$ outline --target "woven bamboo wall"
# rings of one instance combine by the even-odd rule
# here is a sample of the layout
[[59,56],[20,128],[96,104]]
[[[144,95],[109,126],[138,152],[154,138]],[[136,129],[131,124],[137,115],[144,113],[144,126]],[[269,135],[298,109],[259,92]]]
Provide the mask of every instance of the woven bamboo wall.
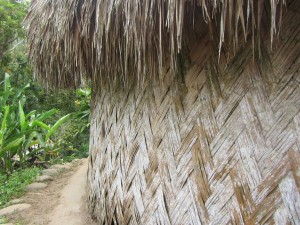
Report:
[[251,43],[241,46],[235,57],[222,54],[219,63],[214,61],[214,57],[208,53],[211,47],[204,31],[198,35],[201,39],[192,46],[191,62],[182,82],[178,79],[168,81],[168,72],[164,86],[149,84],[140,90],[133,85],[129,90],[120,90],[109,92],[104,90],[99,94],[94,94],[94,102],[91,125],[91,140],[89,174],[90,208],[93,215],[103,224],[272,224],[300,224],[300,73],[300,25],[300,2],[296,0],[289,7],[289,12],[283,18],[280,42],[276,43],[271,51],[268,43],[262,44],[262,60],[253,60]]

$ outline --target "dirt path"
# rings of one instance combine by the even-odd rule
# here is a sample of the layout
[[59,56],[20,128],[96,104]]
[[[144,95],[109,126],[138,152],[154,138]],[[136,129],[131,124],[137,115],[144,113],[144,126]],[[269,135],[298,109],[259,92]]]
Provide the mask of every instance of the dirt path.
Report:
[[87,159],[76,162],[71,169],[56,176],[54,181],[50,182],[47,188],[36,192],[29,192],[22,198],[27,203],[31,204],[32,208],[23,212],[14,215],[10,217],[10,221],[16,224],[19,223],[23,225],[96,225],[96,223],[91,219],[89,213],[88,215],[86,200],[87,200],[86,185]]

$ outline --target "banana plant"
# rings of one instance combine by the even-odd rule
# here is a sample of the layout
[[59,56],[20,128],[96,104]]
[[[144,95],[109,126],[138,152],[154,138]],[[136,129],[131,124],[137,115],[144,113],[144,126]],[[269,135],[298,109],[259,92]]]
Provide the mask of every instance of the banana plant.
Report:
[[21,167],[26,162],[28,158],[37,153],[38,152],[33,151],[28,155],[28,149],[34,145],[38,144],[41,147],[37,150],[41,152],[45,159],[54,150],[49,147],[50,138],[64,122],[68,119],[70,115],[67,115],[57,120],[53,126],[45,124],[45,121],[59,111],[55,109],[52,109],[46,112],[39,114],[34,110],[26,114],[24,111],[24,106],[26,99],[22,92],[30,85],[27,85],[18,90],[14,90],[10,83],[9,75],[5,73],[5,78],[3,82],[3,89],[0,93],[0,123],[1,127],[0,134],[0,160],[3,172],[8,173],[12,171],[14,166],[13,163],[13,158],[17,157]]
[[[49,111],[44,114],[39,116],[32,124],[42,129],[43,133],[37,133],[37,132],[31,137],[34,138],[35,142],[32,142],[32,144],[39,144],[40,147],[31,152],[31,154],[33,154],[42,161],[46,161],[47,160],[52,156],[58,154],[58,153],[60,149],[54,144],[52,144],[52,142],[50,138],[65,121],[68,120],[71,114],[66,115],[57,120],[54,125],[48,125],[44,123],[41,119],[44,119],[46,115],[52,113]],[[41,155],[37,154],[37,152],[41,152]],[[30,144],[26,146],[30,147]]]
[[16,120],[16,115],[14,111],[15,106],[12,104],[8,105],[8,101],[13,98],[13,99],[17,97],[16,95],[12,96],[14,92],[13,91],[10,83],[9,74],[5,74],[5,77],[3,83],[3,89],[0,93],[0,121],[1,125],[0,136],[0,157],[3,171],[6,171],[7,167],[11,171],[11,158],[16,154],[18,146],[22,143],[23,139],[23,135],[17,135],[17,127],[18,125]]
[[[70,117],[70,114],[64,116],[56,121],[54,125],[47,125],[44,121],[49,118],[53,115],[59,111],[55,109],[52,109],[48,111],[41,114],[36,114],[36,112],[32,111],[25,116],[22,105],[19,101],[19,113],[21,133],[27,131],[25,130],[30,130],[30,135],[24,136],[24,141],[21,148],[26,150],[35,145],[40,146],[28,154],[27,152],[25,155],[29,157],[34,156],[38,158],[42,161],[44,161],[50,157],[53,153],[54,148],[48,143],[51,143],[51,138],[50,140],[51,135],[55,133],[60,126]],[[24,159],[24,152],[21,151],[19,157],[20,159]]]

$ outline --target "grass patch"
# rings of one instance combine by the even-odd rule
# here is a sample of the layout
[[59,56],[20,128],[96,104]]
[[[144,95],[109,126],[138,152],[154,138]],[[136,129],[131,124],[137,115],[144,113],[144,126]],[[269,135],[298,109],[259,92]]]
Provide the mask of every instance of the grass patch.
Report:
[[41,169],[37,167],[32,167],[34,168],[27,168],[22,170],[18,170],[14,172],[8,177],[6,175],[0,174],[0,208],[1,208],[7,204],[10,200],[14,198],[19,197],[23,194],[26,186],[27,185],[33,182],[40,173]]
[[10,222],[5,218],[0,216],[0,224],[5,224]]

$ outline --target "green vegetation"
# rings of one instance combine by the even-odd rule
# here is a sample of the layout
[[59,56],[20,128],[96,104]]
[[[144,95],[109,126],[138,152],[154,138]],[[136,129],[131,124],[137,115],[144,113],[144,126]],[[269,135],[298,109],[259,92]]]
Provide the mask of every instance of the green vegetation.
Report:
[[40,168],[36,167],[31,167],[33,168],[28,168],[24,170],[19,170],[15,171],[8,179],[5,175],[0,175],[0,208],[9,202],[12,198],[16,198],[22,195],[26,186],[27,185],[33,182],[36,177],[40,174]]
[[27,12],[27,4],[13,0],[0,0],[0,207],[13,197],[17,197],[23,190],[26,185],[32,181],[39,172],[40,168],[36,167],[37,163],[44,166],[49,163],[66,161],[87,156],[89,141],[89,117],[90,113],[89,106],[91,94],[90,88],[84,87],[78,90],[46,90],[37,83],[34,79],[29,65],[27,59],[27,44],[22,22]]
[[[33,163],[32,158],[37,158],[43,161],[49,160],[54,154],[56,157],[60,149],[56,144],[52,143],[50,138],[62,124],[62,123],[66,121],[70,115],[69,114],[58,119],[51,127],[43,122],[57,112],[57,110],[53,109],[40,114],[33,110],[27,113],[24,112],[24,106],[26,97],[24,96],[23,91],[30,86],[29,85],[16,89],[13,88],[10,83],[9,75],[6,73],[3,85],[3,90],[0,89],[0,122],[1,126],[0,135],[0,158],[2,166],[1,171],[4,173],[11,173],[15,167],[23,167],[29,162]],[[35,149],[31,147],[38,145]]]
[[22,19],[23,21],[25,14],[26,16],[26,11],[27,7],[25,3],[18,3],[17,1],[11,0],[0,0],[0,62],[2,62],[3,57],[7,56],[9,56],[4,54],[12,47],[12,46],[15,42],[16,41],[21,39],[24,38],[24,31],[22,28]]

